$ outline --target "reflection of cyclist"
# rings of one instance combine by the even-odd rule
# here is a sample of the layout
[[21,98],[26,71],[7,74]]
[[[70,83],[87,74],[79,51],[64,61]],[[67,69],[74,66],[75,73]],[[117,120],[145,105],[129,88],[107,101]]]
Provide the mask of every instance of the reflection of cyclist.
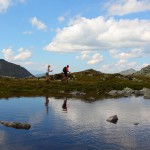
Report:
[[66,97],[62,106],[63,111],[67,111],[67,99]]
[[46,111],[48,114],[48,107],[49,101],[48,97],[45,97],[45,101]]
[[62,81],[67,80],[68,82],[68,71],[70,74],[69,69],[69,65],[67,65],[67,66],[63,68],[64,78],[63,76]]

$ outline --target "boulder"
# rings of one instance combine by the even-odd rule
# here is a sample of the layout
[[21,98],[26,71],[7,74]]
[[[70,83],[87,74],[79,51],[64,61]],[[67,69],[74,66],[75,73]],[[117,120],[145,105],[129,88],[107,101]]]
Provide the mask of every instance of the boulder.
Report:
[[74,91],[69,94],[71,94],[75,96],[79,96],[86,95],[86,93],[79,91]]
[[124,94],[123,91],[119,90],[117,91],[117,95],[123,95]]
[[139,91],[141,95],[144,95],[145,92],[149,90],[148,88],[144,88],[140,90]]
[[0,123],[4,125],[5,126],[14,128],[19,129],[26,129],[27,130],[31,128],[31,125],[26,123],[14,122],[10,122],[0,121]]
[[114,116],[110,116],[106,121],[116,124],[118,120],[118,119],[117,115],[112,115]]
[[130,88],[127,87],[123,89],[124,96],[125,95],[129,96],[133,94],[134,94],[134,90],[133,90]]
[[136,78],[133,78],[132,81],[137,82],[141,82],[143,81]]
[[141,95],[140,91],[139,90],[135,90],[134,93],[136,95]]
[[117,96],[117,90],[113,90],[107,93],[110,95],[113,96]]
[[144,91],[144,98],[146,99],[150,99],[150,89],[148,89]]
[[138,124],[140,123],[136,122],[132,125],[140,125]]

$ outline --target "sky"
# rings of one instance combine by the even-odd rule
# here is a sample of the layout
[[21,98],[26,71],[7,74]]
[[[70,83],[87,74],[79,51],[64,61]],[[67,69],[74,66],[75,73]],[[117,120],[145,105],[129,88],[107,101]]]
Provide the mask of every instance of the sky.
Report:
[[62,72],[64,66],[69,65],[70,72],[76,72],[88,69],[94,69],[106,73],[115,73],[132,68],[138,70],[150,64],[150,17],[150,0],[75,0],[77,1],[69,0],[4,0],[0,0],[0,58],[13,63],[18,64],[30,71],[33,74],[46,73],[47,65],[50,64],[54,74]]

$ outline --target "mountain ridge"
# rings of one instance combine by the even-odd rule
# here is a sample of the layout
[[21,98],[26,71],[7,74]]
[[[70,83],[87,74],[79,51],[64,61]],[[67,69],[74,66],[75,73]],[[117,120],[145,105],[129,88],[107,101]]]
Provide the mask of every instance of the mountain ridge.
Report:
[[120,72],[119,73],[119,74],[124,75],[130,75],[138,71],[134,70],[136,69],[131,68],[130,69],[124,70]]
[[28,70],[21,66],[7,61],[3,59],[0,59],[0,76],[14,77],[19,78],[24,78],[33,76]]

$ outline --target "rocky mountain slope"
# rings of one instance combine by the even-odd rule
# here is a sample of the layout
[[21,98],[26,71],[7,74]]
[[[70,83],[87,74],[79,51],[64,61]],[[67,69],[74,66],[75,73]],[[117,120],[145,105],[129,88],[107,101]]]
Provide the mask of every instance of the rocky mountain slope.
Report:
[[0,59],[0,76],[6,76],[20,78],[24,78],[33,76],[29,71],[19,65],[14,64],[4,60],[5,59]]
[[148,67],[142,68],[139,72],[138,70],[135,74],[134,72],[134,75],[141,75],[150,77],[150,65],[146,66]]

